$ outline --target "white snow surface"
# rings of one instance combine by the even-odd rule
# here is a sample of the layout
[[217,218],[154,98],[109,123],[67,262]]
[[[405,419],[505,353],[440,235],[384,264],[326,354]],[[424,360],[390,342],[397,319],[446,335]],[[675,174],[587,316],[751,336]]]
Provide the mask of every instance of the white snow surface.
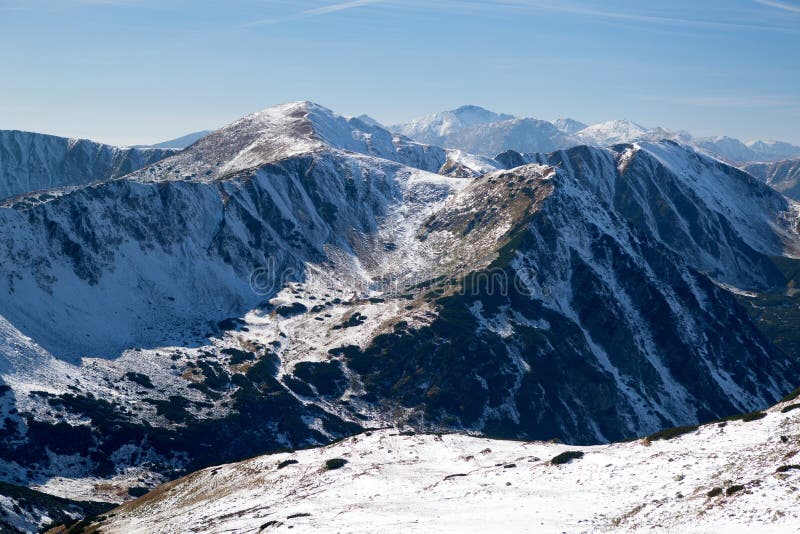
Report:
[[474,105],[467,105],[454,110],[440,112],[414,120],[406,124],[390,126],[390,129],[412,138],[425,137],[423,136],[443,137],[453,133],[460,129],[471,126],[513,119],[512,115],[496,113]]
[[[389,429],[358,435],[327,447],[259,457],[238,463],[209,468],[160,487],[144,497],[114,510],[102,528],[104,533],[253,532],[389,532],[704,532],[796,532],[800,527],[800,469],[778,469],[795,463],[800,447],[800,409],[782,413],[777,406],[759,421],[716,423],[668,440],[643,440],[602,446],[578,447],[542,442],[500,441],[460,435],[406,435]],[[562,452],[579,450],[585,455],[560,466],[549,461]],[[325,462],[338,457],[348,462],[340,469],[326,470]],[[717,487],[722,495],[708,494]]]
[[606,145],[611,145],[621,143],[627,143],[639,138],[649,130],[645,127],[626,119],[624,120],[614,120],[596,124],[587,127],[575,134],[580,140],[589,144]]

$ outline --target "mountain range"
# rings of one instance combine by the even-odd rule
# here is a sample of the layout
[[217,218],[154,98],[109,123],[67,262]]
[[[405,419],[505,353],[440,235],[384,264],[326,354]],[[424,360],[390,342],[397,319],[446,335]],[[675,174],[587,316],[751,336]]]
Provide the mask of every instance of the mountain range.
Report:
[[649,128],[628,120],[616,120],[590,125],[569,118],[548,121],[497,113],[475,106],[464,106],[454,110],[438,113],[403,124],[392,125],[387,128],[422,142],[492,156],[508,149],[524,152],[546,152],[583,144],[603,146],[641,141],[659,141],[665,139],[677,141],[732,164],[783,160],[800,156],[800,147],[783,142],[758,140],[745,143],[730,137],[717,137],[695,138],[685,131],[672,131],[662,128]]
[[[0,421],[0,481],[66,499],[59,510],[81,510],[98,502],[117,503],[196,469],[285,449],[324,445],[372,428],[389,426],[419,432],[453,432],[520,440],[559,440],[570,445],[588,446],[641,437],[668,427],[697,424],[770,406],[799,385],[800,341],[795,333],[800,265],[800,205],[771,187],[769,174],[758,178],[705,153],[682,133],[667,137],[625,121],[601,126],[519,119],[470,106],[388,130],[368,117],[348,118],[311,102],[293,102],[254,113],[197,139],[184,149],[113,149],[94,144],[73,154],[69,141],[31,134],[0,135],[0,170],[10,192],[0,204]],[[16,514],[13,529],[29,530],[32,519]],[[130,168],[108,164],[125,155]]]

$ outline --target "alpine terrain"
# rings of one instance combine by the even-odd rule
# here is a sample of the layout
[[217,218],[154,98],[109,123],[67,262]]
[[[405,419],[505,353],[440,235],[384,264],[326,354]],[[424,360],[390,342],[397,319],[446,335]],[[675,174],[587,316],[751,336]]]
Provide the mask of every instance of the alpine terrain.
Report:
[[[179,149],[124,149],[13,132],[0,140],[0,409],[0,525],[12,531],[29,532],[94,516],[163,484],[155,492],[79,526],[109,532],[257,530],[295,526],[345,531],[382,514],[388,528],[438,529],[428,511],[451,500],[466,511],[476,498],[502,502],[513,524],[532,496],[554,491],[536,505],[562,515],[544,526],[571,530],[680,524],[687,514],[715,521],[726,513],[776,529],[797,520],[787,487],[798,480],[790,459],[797,449],[797,413],[783,404],[759,416],[800,384],[800,342],[794,329],[800,310],[800,205],[758,178],[713,156],[682,133],[647,130],[631,122],[592,126],[514,118],[469,106],[389,130],[368,117],[349,118],[310,102],[293,102],[250,114]],[[481,523],[453,507],[446,528],[478,529]],[[577,512],[566,518],[554,502],[576,485]],[[694,433],[661,443],[658,431],[688,425]],[[585,456],[556,467],[551,457],[577,449]],[[326,447],[212,467],[278,451],[330,445]],[[612,493],[623,497],[602,513],[597,504]],[[693,427],[745,412],[747,420]],[[731,464],[746,456],[746,469],[728,474]],[[715,459],[699,467],[701,452],[714,449]]]
[[793,159],[768,163],[751,163],[742,167],[745,171],[762,180],[788,197],[796,200],[800,200],[800,158]]

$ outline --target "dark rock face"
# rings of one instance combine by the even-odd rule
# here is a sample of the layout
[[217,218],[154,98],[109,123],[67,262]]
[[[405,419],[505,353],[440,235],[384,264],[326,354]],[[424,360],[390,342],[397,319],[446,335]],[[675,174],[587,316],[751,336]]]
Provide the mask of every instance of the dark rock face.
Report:
[[35,191],[66,186],[78,186],[122,176],[174,154],[175,150],[163,149],[121,148],[102,144],[87,140],[77,140],[27,132],[0,130],[0,200]]

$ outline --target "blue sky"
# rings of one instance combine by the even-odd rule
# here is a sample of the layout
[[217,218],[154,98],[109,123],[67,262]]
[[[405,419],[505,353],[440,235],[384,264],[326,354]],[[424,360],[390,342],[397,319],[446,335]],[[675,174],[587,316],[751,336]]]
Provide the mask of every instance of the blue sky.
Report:
[[800,0],[674,0],[670,1],[514,0],[487,2],[464,0],[292,0],[0,0],[0,128],[40,131],[122,144],[155,142],[192,131],[218,127],[242,115],[280,102],[309,99],[348,115],[367,113],[388,124],[465,104],[477,104],[497,111],[546,119],[568,116],[590,123],[625,117],[647,125],[687,130],[696,135],[731,135],[745,139],[772,138],[800,142]]

